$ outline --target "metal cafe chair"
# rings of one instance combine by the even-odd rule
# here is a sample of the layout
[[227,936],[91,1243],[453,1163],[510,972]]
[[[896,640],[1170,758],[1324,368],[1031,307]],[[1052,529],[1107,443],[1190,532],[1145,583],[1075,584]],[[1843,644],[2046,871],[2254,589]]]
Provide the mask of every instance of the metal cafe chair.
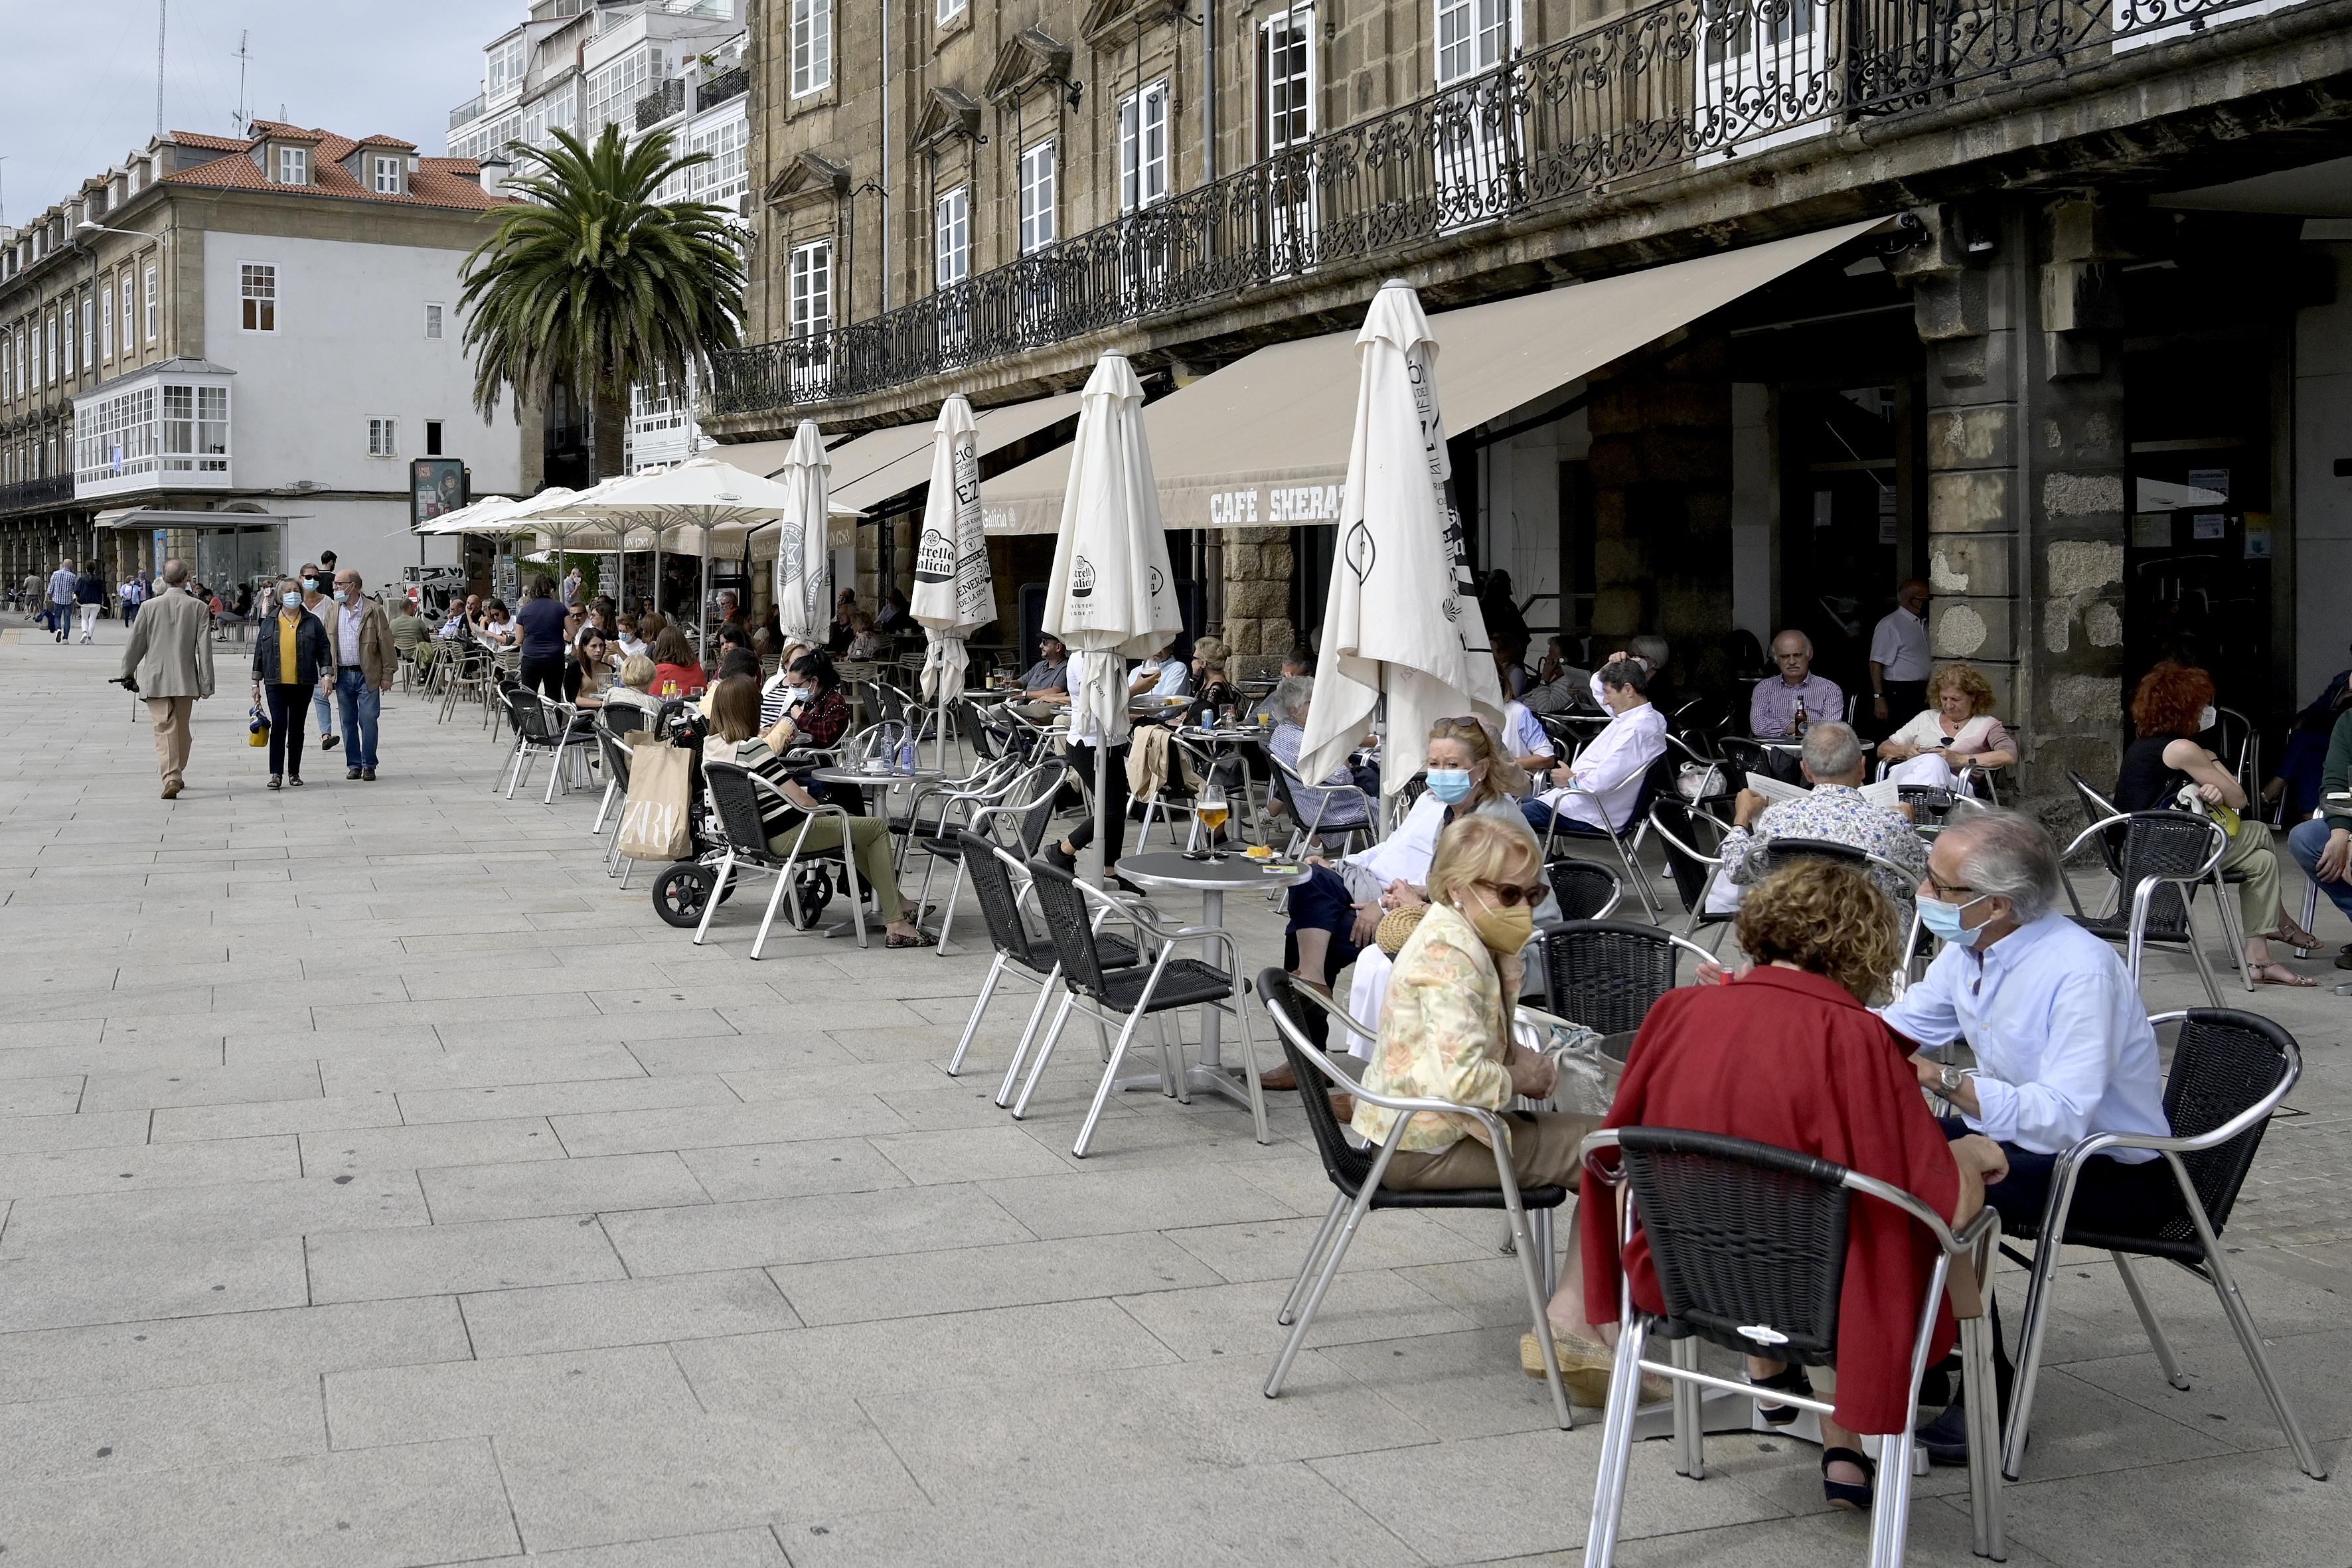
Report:
[[1597,862],[1567,857],[1547,863],[1543,870],[1564,921],[1605,920],[1617,909],[1623,893],[1618,873]]
[[[2127,967],[2137,984],[2140,977],[2146,947],[2150,941],[2188,949],[2213,1006],[2221,1006],[2220,996],[2190,912],[2190,896],[2198,885],[2212,879],[2227,844],[2227,836],[2216,822],[2181,811],[2159,810],[2123,814],[2093,824],[2067,846],[2063,858],[2113,827],[2123,828],[2116,904],[2099,916],[2085,916],[2070,879],[2062,878],[2077,923],[2106,941],[2126,943]],[[2226,931],[2233,930],[2226,906],[2221,918]]]
[[[2258,1329],[2231,1273],[2221,1238],[2271,1118],[2301,1075],[2302,1058],[2295,1039],[2271,1019],[2238,1010],[2213,1008],[2171,1012],[2150,1018],[2153,1026],[2180,1025],[2163,1098],[2169,1138],[2100,1132],[2077,1142],[2057,1157],[2042,1219],[2015,1232],[2038,1243],[2030,1258],[2007,1247],[2002,1250],[2031,1271],[2013,1400],[2004,1437],[2002,1470],[2012,1479],[2020,1474],[2063,1248],[2050,1242],[2108,1250],[2168,1384],[2179,1390],[2189,1387],[2133,1268],[2134,1257],[2169,1261],[2210,1285],[2304,1473],[2323,1481],[2327,1476],[2270,1362]],[[2120,1148],[2151,1150],[2169,1167],[2183,1201],[2171,1214],[2149,1214],[2147,1225],[2126,1235],[2091,1232],[2069,1221],[2086,1161]]]
[[[2126,815],[2072,769],[2067,773],[2084,811],[2085,822],[2103,828],[2095,837],[2086,831],[2069,847],[2069,854],[2087,838],[2096,847],[2108,872],[2122,886],[2124,879],[2122,854],[2127,836],[2127,827],[2118,820]],[[2257,988],[2245,969],[2242,952],[2243,936],[2236,900],[2227,889],[2244,881],[2244,873],[2221,868],[2217,862],[2211,877],[2229,958],[2251,994]],[[2307,911],[2304,918],[2306,929],[2313,915]]]
[[[1559,1429],[1571,1429],[1573,1419],[1546,1311],[1551,1214],[1567,1201],[1568,1188],[1557,1184],[1521,1188],[1511,1165],[1503,1119],[1494,1110],[1441,1100],[1380,1094],[1351,1079],[1303,1034],[1294,1016],[1307,1002],[1321,1007],[1349,1032],[1362,1032],[1349,1016],[1278,968],[1268,968],[1258,976],[1258,991],[1298,1084],[1310,1131],[1335,1195],[1276,1320],[1291,1330],[1264,1390],[1268,1398],[1277,1398],[1307,1331],[1366,1215],[1376,1209],[1502,1210],[1507,1215]],[[1383,1188],[1381,1180],[1410,1122],[1424,1113],[1474,1117],[1481,1122],[1496,1159],[1495,1187],[1420,1192]],[[1388,1137],[1377,1147],[1354,1148],[1345,1139],[1324,1081],[1367,1104],[1398,1113]]]
[[[1688,1130],[1629,1126],[1594,1132],[1581,1145],[1588,1173],[1630,1192],[1622,1215],[1621,1247],[1642,1234],[1654,1266],[1664,1312],[1655,1316],[1634,1309],[1629,1274],[1620,1281],[1619,1331],[1583,1563],[1598,1568],[1612,1564],[1631,1458],[1641,1376],[1654,1373],[1672,1384],[1677,1473],[1699,1480],[1705,1472],[1701,1390],[1721,1391],[1832,1415],[1833,1402],[1757,1386],[1700,1371],[1700,1344],[1815,1367],[1835,1363],[1852,1206],[1856,1197],[1897,1208],[1936,1240],[1940,1249],[1921,1302],[1910,1353],[1909,1387],[1916,1406],[1953,1258],[1967,1254],[1986,1280],[2000,1232],[1999,1214],[1988,1205],[1957,1231],[1927,1204],[1905,1190],[1823,1159],[1744,1139]],[[1981,1314],[1959,1321],[1963,1384],[1971,1428],[1969,1471],[1975,1552],[1997,1560],[2005,1556],[2000,1478],[1991,1460],[1996,1406],[1990,1322]],[[1871,1530],[1871,1568],[1898,1568],[1904,1560],[1912,1479],[1912,1436],[1906,1431],[1882,1438]],[[1643,1354],[1653,1336],[1667,1342],[1671,1360],[1660,1363]],[[1601,1157],[1612,1148],[1619,1155],[1614,1170]]]
[[[1378,837],[1379,802],[1351,782],[1328,785],[1305,785],[1295,769],[1268,748],[1265,753],[1289,801],[1296,827],[1285,852],[1287,858],[1296,858],[1325,832],[1338,837],[1339,853],[1345,854],[1367,846]],[[1316,808],[1311,814],[1301,812],[1300,804],[1309,794],[1317,797]]]
[[[1707,895],[1722,866],[1721,845],[1728,831],[1721,822],[1676,797],[1657,799],[1651,808],[1650,827],[1664,847],[1669,871],[1687,917],[1682,934],[1690,937],[1702,926],[1717,927],[1716,942],[1718,951],[1723,929],[1737,918],[1734,913],[1712,913],[1706,909]],[[1698,846],[1703,834],[1717,852],[1710,856]]]
[[551,804],[559,786],[569,787],[562,764],[571,752],[589,743],[591,736],[572,727],[572,710],[570,704],[549,701],[534,691],[513,685],[501,693],[507,711],[511,715],[516,738],[506,781],[506,797],[510,800],[538,757],[550,758],[551,771],[543,804]]
[[1607,811],[1598,796],[1575,785],[1566,786],[1543,838],[1542,858],[1547,862],[1553,858],[1569,797],[1580,796],[1593,801],[1606,826],[1597,831],[1585,823],[1570,837],[1603,837],[1614,847],[1646,915],[1654,922],[1662,914],[1648,887],[1639,860],[1643,842],[1649,829],[1649,811],[1654,801],[1674,793],[1673,782],[1677,765],[1671,751],[1664,752],[1644,773],[1635,798],[1622,822],[1609,823]]
[[1694,942],[1650,925],[1600,920],[1569,921],[1538,933],[1537,943],[1541,955],[1549,1012],[1609,1036],[1637,1029],[1655,1000],[1675,986],[1680,955],[1685,951],[1704,962],[1715,962],[1715,955]]
[[[1231,933],[1218,927],[1175,927],[1161,922],[1145,902],[1097,890],[1042,859],[1033,859],[1028,869],[1061,969],[1065,992],[1013,1111],[1022,1118],[1072,1010],[1081,1010],[1103,1023],[1119,1022],[1119,1032],[1072,1150],[1075,1159],[1086,1156],[1137,1028],[1148,1016],[1160,1025],[1159,1051],[1161,1091],[1190,1103],[1182,1066],[1181,1037],[1171,1047],[1160,1015],[1183,1007],[1214,1006],[1235,1016],[1243,1026],[1243,1057],[1256,1140],[1270,1142],[1237,942]],[[1150,963],[1115,969],[1105,962],[1088,904],[1105,905],[1110,917],[1132,925],[1143,945],[1156,950]],[[1175,955],[1178,943],[1225,948],[1228,967]]]
[[[996,843],[1010,823],[1013,841],[1024,859],[1039,852],[1051,821],[1053,805],[1065,769],[1058,762],[1008,773],[1003,784],[990,792],[971,794],[962,823],[943,820],[939,829],[913,840],[927,855],[923,881],[915,901],[918,909],[927,908],[933,873],[943,861],[956,867],[950,886],[942,904],[934,951],[944,957],[949,950],[948,937],[964,880],[970,850],[964,840],[971,834],[980,833],[984,843]],[[1016,766],[1008,760],[1003,766],[1011,770]]]
[[[1060,964],[1049,934],[1030,925],[1028,907],[1034,904],[1026,861],[991,838],[965,830],[956,836],[963,849],[961,867],[971,879],[995,954],[946,1070],[950,1078],[959,1075],[998,985],[1008,977],[1036,985],[1038,994],[993,1100],[1001,1109],[1011,1103],[1013,1088],[1060,977]],[[1097,932],[1097,952],[1107,969],[1130,968],[1139,960],[1132,943]]]
[[[822,817],[836,818],[840,824],[839,856],[859,947],[867,946],[862,895],[850,834],[850,815],[837,806],[807,807],[792,804],[803,816],[790,853],[778,857],[770,847],[761,811],[762,796],[783,793],[767,778],[740,764],[706,759],[701,766],[724,848],[693,942],[700,946],[730,879],[742,869],[773,872],[777,879],[749,956],[757,962],[780,904],[790,896],[794,925],[805,928],[796,874],[803,865],[803,845],[809,826]],[[822,850],[809,852],[811,868],[821,865]]]

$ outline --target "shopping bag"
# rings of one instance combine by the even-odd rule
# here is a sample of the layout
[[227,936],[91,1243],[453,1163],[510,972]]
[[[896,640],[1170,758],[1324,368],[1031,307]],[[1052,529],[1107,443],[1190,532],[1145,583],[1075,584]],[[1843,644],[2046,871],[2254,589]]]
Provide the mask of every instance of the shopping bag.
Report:
[[248,747],[264,748],[268,745],[270,737],[270,722],[258,704],[254,704],[249,710]]
[[690,752],[665,744],[640,746],[632,760],[630,787],[620,826],[620,854],[634,859],[667,862],[688,858],[692,849],[688,820],[692,758]]

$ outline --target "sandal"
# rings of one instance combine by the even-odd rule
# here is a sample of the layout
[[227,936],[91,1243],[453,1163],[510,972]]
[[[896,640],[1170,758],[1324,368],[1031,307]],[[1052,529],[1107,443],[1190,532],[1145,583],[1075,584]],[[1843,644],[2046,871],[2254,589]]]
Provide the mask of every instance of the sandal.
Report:
[[906,949],[925,948],[932,945],[931,941],[927,935],[916,934],[893,933],[886,936],[886,949]]
[[[1747,1380],[1752,1387],[1808,1397],[1813,1396],[1813,1389],[1802,1366],[1792,1363],[1784,1366],[1780,1373],[1763,1378],[1749,1373]],[[1800,1414],[1799,1408],[1793,1405],[1759,1401],[1756,1406],[1757,1414],[1769,1425],[1782,1426],[1794,1423]]]
[[[1863,1453],[1841,1446],[1822,1448],[1821,1460],[1823,1476],[1822,1485],[1825,1500],[1833,1508],[1864,1511],[1871,1509],[1874,1500],[1875,1463]],[[1833,1481],[1828,1476],[1829,1466],[1841,1461],[1853,1465],[1863,1471],[1865,1480],[1860,1484]]]
[[2305,930],[2290,920],[2281,919],[2277,931],[2264,934],[2271,939],[2279,941],[2289,946],[2307,952],[2318,949],[2323,943],[2315,934]]
[[2282,963],[2273,961],[2248,965],[2247,979],[2260,984],[2274,984],[2295,988],[2314,988],[2320,983],[2315,979],[2302,975]]
[[269,775],[267,784],[267,787],[271,790],[278,790],[282,787],[283,782],[280,775]]

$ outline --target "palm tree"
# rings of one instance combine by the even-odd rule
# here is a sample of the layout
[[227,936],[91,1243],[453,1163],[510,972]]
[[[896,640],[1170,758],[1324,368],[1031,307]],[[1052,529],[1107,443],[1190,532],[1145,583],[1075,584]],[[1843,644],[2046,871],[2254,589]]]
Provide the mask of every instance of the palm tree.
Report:
[[708,153],[676,157],[667,132],[629,143],[609,124],[592,145],[559,129],[552,147],[529,150],[530,171],[507,187],[527,199],[506,211],[494,233],[466,258],[463,273],[464,345],[476,355],[475,404],[488,421],[503,390],[542,395],[560,379],[592,405],[596,478],[621,470],[623,428],[631,384],[662,385],[683,392],[688,369],[705,367],[709,352],[738,342],[744,284],[740,250],[723,208],[698,201],[662,202],[656,194],[673,174],[711,161]]

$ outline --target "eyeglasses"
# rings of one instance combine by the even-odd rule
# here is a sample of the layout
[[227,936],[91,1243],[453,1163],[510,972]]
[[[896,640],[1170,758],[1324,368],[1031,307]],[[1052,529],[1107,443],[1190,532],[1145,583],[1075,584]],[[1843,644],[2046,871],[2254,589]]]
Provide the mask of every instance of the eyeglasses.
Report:
[[1925,886],[1945,901],[1951,901],[1947,895],[1972,893],[1976,891],[1971,886],[1961,884],[1948,884],[1937,878],[1931,869],[1925,879]]
[[1479,879],[1474,885],[1491,891],[1500,906],[1507,909],[1517,907],[1523,901],[1530,905],[1540,904],[1549,889],[1543,884],[1524,885],[1503,883]]

